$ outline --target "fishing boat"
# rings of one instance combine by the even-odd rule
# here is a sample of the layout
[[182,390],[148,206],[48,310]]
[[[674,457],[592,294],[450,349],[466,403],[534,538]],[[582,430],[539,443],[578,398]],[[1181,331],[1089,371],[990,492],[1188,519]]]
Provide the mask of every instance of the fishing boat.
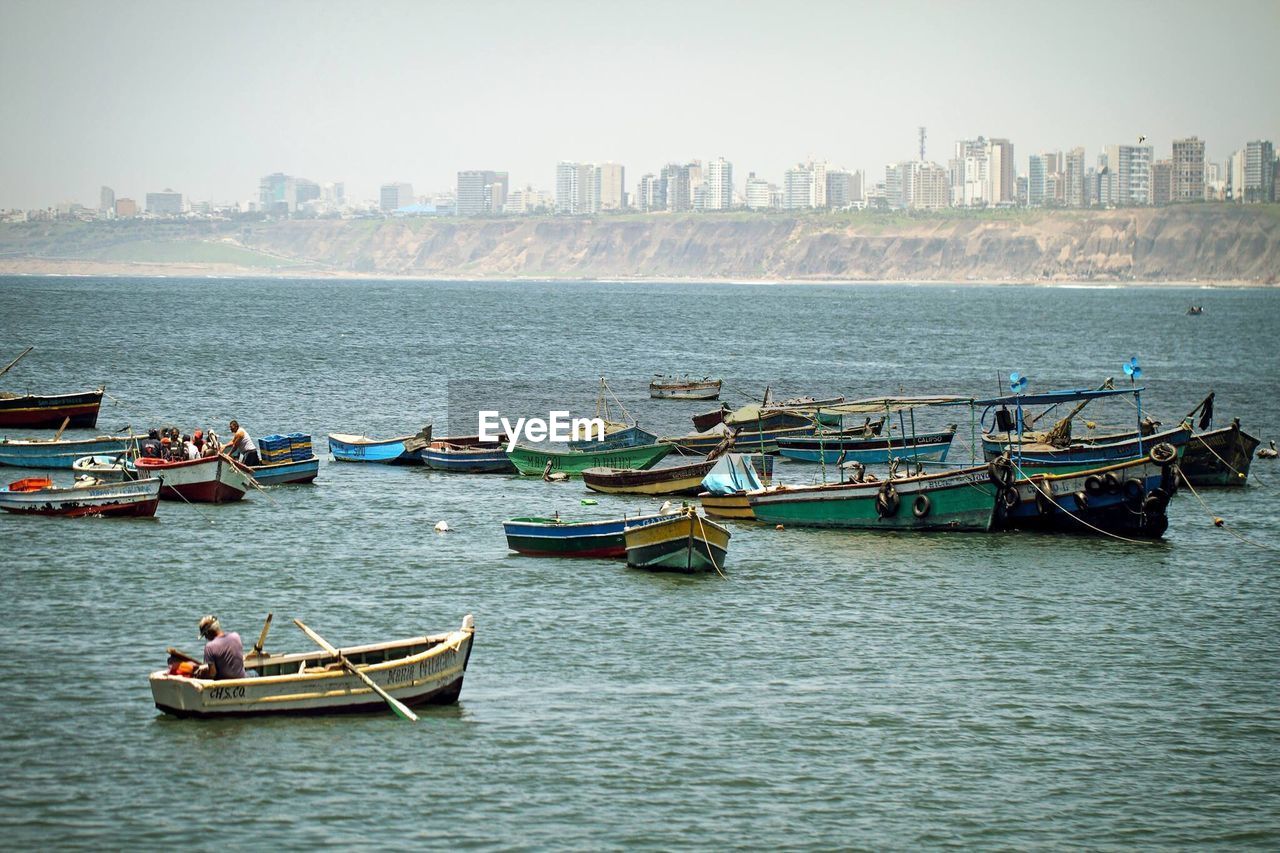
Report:
[[823,463],[830,465],[856,461],[865,464],[887,463],[892,459],[897,458],[913,462],[945,462],[957,429],[952,423],[944,431],[897,436],[852,437],[842,434],[819,434],[811,436],[797,436],[777,439],[778,452],[784,458],[800,462]]
[[567,443],[571,450],[588,451],[598,451],[641,446],[650,446],[658,442],[658,437],[636,425],[613,424],[614,428],[611,432],[607,423],[604,438],[574,440]]
[[288,654],[249,653],[244,660],[246,679],[205,680],[159,670],[148,676],[156,709],[178,717],[211,718],[259,715],[312,715],[386,711],[385,701],[362,679],[367,678],[403,705],[452,704],[458,700],[472,647],[475,621],[467,614],[460,628],[450,632],[364,645],[344,646],[337,654],[325,650]]
[[0,465],[30,468],[55,469],[71,469],[78,458],[93,455],[114,455],[123,453],[136,445],[137,437],[125,436],[99,436],[87,439],[0,439]]
[[1184,475],[1193,486],[1242,486],[1246,484],[1252,459],[1260,443],[1259,439],[1241,429],[1239,418],[1235,418],[1229,426],[1195,433],[1186,446],[1179,464]]
[[313,456],[306,459],[290,460],[247,467],[258,484],[263,486],[312,483],[318,475],[319,459]]
[[670,511],[591,521],[569,521],[558,517],[518,517],[503,522],[508,548],[515,552],[531,556],[578,557],[593,558],[620,558],[625,556],[626,548],[623,534],[625,529],[654,523],[671,515]]
[[691,573],[701,571],[721,571],[724,566],[731,534],[728,529],[698,514],[695,508],[686,507],[679,513],[649,524],[630,526],[624,532],[627,564],[633,567]]
[[1108,436],[1099,436],[1086,440],[1074,440],[1066,444],[1057,444],[1042,440],[1036,435],[1010,433],[984,434],[982,442],[984,457],[990,461],[1008,450],[1020,463],[1043,464],[1067,463],[1073,465],[1097,465],[1142,457],[1147,449],[1159,443],[1168,443],[1182,451],[1191,439],[1192,431],[1188,425],[1180,425],[1172,429],[1140,435],[1134,432],[1123,432]]
[[715,426],[724,422],[726,417],[731,411],[730,406],[726,403],[721,403],[719,408],[702,413],[693,415],[691,419],[696,432],[703,432]]
[[778,453],[778,439],[814,435],[816,427],[811,423],[807,425],[760,430],[745,428],[736,429],[726,424],[721,424],[703,432],[680,436],[660,437],[659,443],[669,445],[680,455],[693,456],[706,456],[729,438],[731,447],[741,450],[773,455]]
[[417,434],[381,439],[360,435],[336,433],[327,435],[330,451],[336,462],[360,462],[413,466],[425,464],[420,452],[431,442],[432,425],[428,425]]
[[504,443],[500,441],[482,441],[479,435],[448,437],[430,442],[420,453],[425,466],[434,470],[461,473],[515,473],[516,469],[507,456]]
[[0,491],[0,509],[10,512],[74,517],[95,516],[119,516],[146,517],[155,516],[162,484],[159,479],[152,478],[113,483],[109,483],[86,479],[69,488],[56,487],[48,478],[28,478],[11,483]]
[[937,473],[919,474],[880,480],[868,479],[842,483],[784,487],[747,495],[755,520],[790,526],[853,529],[887,529],[933,531],[988,531],[992,527],[997,490],[987,466],[981,465]]
[[699,400],[714,400],[718,398],[721,390],[722,380],[706,378],[695,380],[685,377],[664,376],[659,374],[649,383],[649,393],[651,398],[658,399]]
[[216,455],[193,460],[170,461],[156,458],[140,457],[133,463],[140,477],[159,477],[162,482],[160,497],[167,499],[219,504],[241,500],[252,484],[249,474],[250,469],[235,462],[225,455]]
[[742,454],[730,453],[720,458],[703,479],[698,497],[704,511],[710,517],[750,520],[754,517],[747,495],[765,489],[757,470],[748,457]]
[[507,456],[521,475],[542,475],[546,473],[562,473],[570,475],[579,475],[588,468],[599,467],[630,470],[651,468],[673,449],[667,443],[645,446],[613,449],[596,452],[580,451],[548,451],[517,445],[507,452]]
[[694,495],[701,489],[702,480],[715,464],[715,459],[684,465],[651,468],[646,470],[632,470],[601,467],[584,469],[582,478],[587,488],[597,492],[615,494],[668,495]]
[[0,391],[0,427],[57,428],[66,420],[69,427],[95,428],[105,388],[101,387],[93,391],[53,395],[21,395]]
[[1109,533],[1129,537],[1160,538],[1167,528],[1166,506],[1179,487],[1177,451],[1171,444],[1162,443],[1152,446],[1148,456],[1068,473],[1047,473],[1019,467],[1017,480],[1005,484],[998,502],[997,527],[1004,529],[1023,529],[1072,533]]
[[122,481],[128,479],[135,479],[137,475],[130,458],[126,452],[114,455],[92,455],[78,458],[73,462],[72,469],[77,476],[86,476],[103,481]]

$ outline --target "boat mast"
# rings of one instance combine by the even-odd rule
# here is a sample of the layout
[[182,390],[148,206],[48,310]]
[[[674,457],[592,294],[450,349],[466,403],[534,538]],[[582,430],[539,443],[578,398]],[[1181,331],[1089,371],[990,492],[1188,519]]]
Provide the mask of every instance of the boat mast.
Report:
[[4,375],[26,355],[34,349],[34,345],[29,346],[2,369],[0,369],[0,376]]

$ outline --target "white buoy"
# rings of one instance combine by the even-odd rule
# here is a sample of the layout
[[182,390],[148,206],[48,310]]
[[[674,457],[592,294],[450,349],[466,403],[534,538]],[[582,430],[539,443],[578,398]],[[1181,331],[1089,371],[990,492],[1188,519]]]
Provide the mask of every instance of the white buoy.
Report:
[[442,520],[436,523],[434,527],[435,532],[440,533],[446,533],[452,530],[446,521]]

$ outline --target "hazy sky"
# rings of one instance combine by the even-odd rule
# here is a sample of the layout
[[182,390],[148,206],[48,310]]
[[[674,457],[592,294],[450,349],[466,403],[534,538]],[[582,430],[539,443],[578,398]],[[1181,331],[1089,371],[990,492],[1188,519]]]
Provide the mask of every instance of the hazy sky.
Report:
[[622,162],[629,184],[668,161],[724,157],[732,161],[739,189],[750,170],[776,181],[790,164],[810,156],[882,177],[885,162],[915,157],[917,125],[929,127],[928,158],[945,163],[955,138],[984,135],[1012,138],[1021,173],[1031,152],[1085,145],[1090,163],[1101,146],[1146,134],[1160,156],[1167,156],[1172,138],[1199,134],[1216,161],[1255,137],[1280,141],[1280,0],[977,2],[664,2],[241,2],[0,0],[0,207],[37,207],[68,199],[96,206],[100,184],[141,201],[145,192],[171,187],[196,200],[241,201],[256,197],[259,176],[276,171],[346,184],[349,199],[372,198],[380,182],[409,180],[419,194],[453,187],[459,169],[505,169],[514,184],[552,189],[555,163],[562,159]]

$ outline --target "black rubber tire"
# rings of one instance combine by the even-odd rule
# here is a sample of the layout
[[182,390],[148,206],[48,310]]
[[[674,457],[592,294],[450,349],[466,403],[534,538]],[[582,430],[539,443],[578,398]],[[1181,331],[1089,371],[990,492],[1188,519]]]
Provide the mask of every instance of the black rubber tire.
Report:
[[1152,447],[1150,451],[1150,457],[1156,462],[1160,464],[1166,464],[1174,461],[1177,457],[1177,450],[1172,444],[1165,442],[1161,442]]
[[1146,489],[1143,480],[1137,477],[1133,477],[1128,479],[1124,482],[1122,487],[1125,501],[1131,505],[1141,506],[1146,495]]
[[990,461],[987,467],[990,479],[997,485],[1004,488],[1012,487],[1016,479],[1016,473],[1012,462],[1006,457],[1002,455]]
[[1107,493],[1113,495],[1117,494],[1120,490],[1121,482],[1115,472],[1107,472],[1103,478],[1103,482]]
[[1096,475],[1092,475],[1085,479],[1084,487],[1087,494],[1092,495],[1097,495],[1101,494],[1104,488],[1104,483],[1102,478]]
[[1017,489],[1011,487],[1002,489],[999,497],[1002,504],[1006,510],[1010,510],[1016,507],[1020,501],[1019,493]]
[[1077,511],[1086,511],[1089,507],[1089,502],[1088,495],[1083,491],[1076,491],[1074,495],[1077,505]]
[[1148,493],[1142,504],[1142,511],[1148,514],[1159,514],[1164,512],[1170,499],[1169,495],[1162,490],[1158,488]]
[[931,501],[928,495],[922,493],[917,496],[913,502],[912,512],[915,518],[922,519],[928,515],[931,510]]

